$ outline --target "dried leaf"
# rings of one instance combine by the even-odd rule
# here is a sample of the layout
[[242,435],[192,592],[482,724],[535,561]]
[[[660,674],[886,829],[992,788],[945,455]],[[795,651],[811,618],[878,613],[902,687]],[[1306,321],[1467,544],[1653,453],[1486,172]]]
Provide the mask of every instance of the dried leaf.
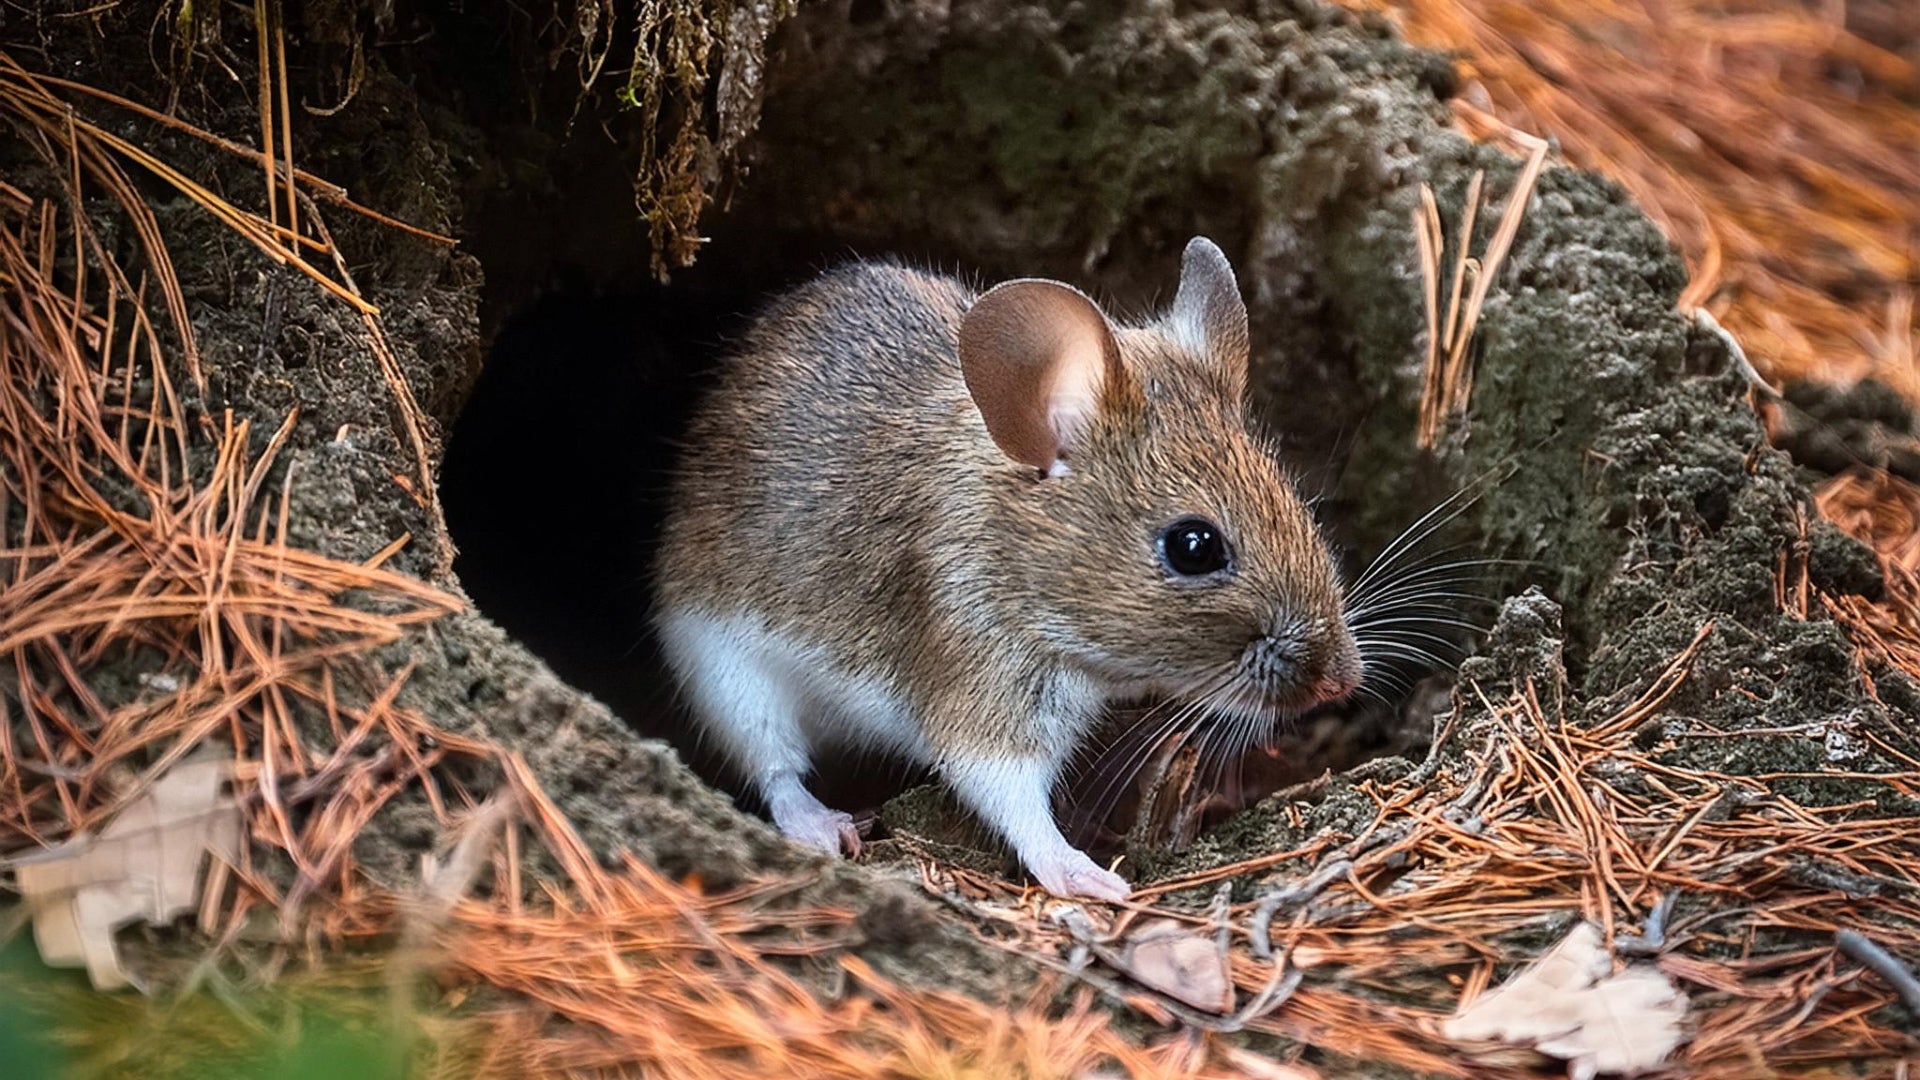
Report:
[[221,791],[232,763],[216,753],[203,752],[180,762],[125,808],[97,837],[80,836],[60,846],[11,861],[18,888],[33,913],[36,943],[45,963],[57,967],[85,966],[95,989],[115,989],[133,984],[119,960],[114,943],[115,929],[137,918],[159,925],[198,908],[197,884],[203,857],[210,851],[230,861],[237,860],[242,828],[238,806]]
[[1573,1000],[1607,973],[1611,960],[1601,944],[1598,928],[1589,923],[1581,923],[1550,951],[1502,985],[1481,996],[1443,1026],[1449,1039],[1524,1042],[1565,1032],[1575,1026],[1580,1012]]
[[1686,999],[1674,987],[1665,974],[1647,965],[1627,969],[1576,996],[1583,1008],[1579,1026],[1564,1036],[1536,1043],[1538,1050],[1569,1061],[1575,1076],[1626,1075],[1657,1067],[1682,1040],[1681,1023],[1687,1008]]
[[1132,934],[1120,965],[1126,974],[1139,983],[1193,1007],[1221,1014],[1231,1013],[1235,1001],[1226,957],[1213,937],[1193,933],[1172,920],[1156,920],[1145,924]]
[[1524,1045],[1569,1062],[1571,1075],[1631,1074],[1657,1067],[1682,1040],[1681,1024],[1688,1001],[1659,970],[1642,965],[1609,976],[1611,962],[1597,926],[1582,922],[1546,955],[1442,1024],[1442,1032],[1456,1041],[1494,1041]]

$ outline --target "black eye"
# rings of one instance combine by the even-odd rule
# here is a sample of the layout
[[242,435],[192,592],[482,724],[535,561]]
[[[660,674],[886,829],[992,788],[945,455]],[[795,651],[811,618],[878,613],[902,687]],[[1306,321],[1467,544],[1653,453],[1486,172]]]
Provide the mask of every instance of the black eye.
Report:
[[1227,543],[1220,529],[1211,522],[1198,518],[1185,518],[1167,528],[1161,535],[1160,544],[1163,560],[1175,574],[1185,577],[1203,577],[1227,568],[1230,558]]

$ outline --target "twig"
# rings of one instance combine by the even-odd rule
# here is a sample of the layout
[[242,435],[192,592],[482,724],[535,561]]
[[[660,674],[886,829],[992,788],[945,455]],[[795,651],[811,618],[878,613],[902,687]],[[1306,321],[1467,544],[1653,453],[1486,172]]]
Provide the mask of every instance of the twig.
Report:
[[1920,1019],[1920,980],[1903,964],[1875,942],[1853,930],[1839,930],[1835,936],[1836,945],[1845,955],[1875,972],[1897,993],[1910,1015]]

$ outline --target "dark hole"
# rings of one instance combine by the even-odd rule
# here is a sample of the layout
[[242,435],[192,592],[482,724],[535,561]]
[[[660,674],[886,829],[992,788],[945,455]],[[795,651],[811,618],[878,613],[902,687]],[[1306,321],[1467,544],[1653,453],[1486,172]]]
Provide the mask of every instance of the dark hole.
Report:
[[886,15],[887,0],[851,0],[846,15],[849,25],[857,27],[873,25],[883,20]]
[[1697,495],[1695,508],[1708,532],[1716,532],[1725,525],[1731,511],[1731,502],[1730,493],[1723,487],[1715,485]]

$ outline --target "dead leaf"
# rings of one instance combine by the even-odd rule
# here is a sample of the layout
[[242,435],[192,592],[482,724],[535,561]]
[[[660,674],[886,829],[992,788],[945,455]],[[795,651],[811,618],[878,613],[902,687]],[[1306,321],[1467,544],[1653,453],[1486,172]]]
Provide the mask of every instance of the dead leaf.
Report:
[[1192,933],[1173,920],[1153,920],[1134,931],[1118,966],[1137,982],[1188,1005],[1219,1014],[1231,1013],[1235,1001],[1226,957],[1213,937]]
[[95,989],[115,989],[133,984],[119,960],[113,939],[116,928],[139,917],[158,925],[197,909],[199,869],[207,852],[235,862],[242,836],[238,805],[221,791],[231,772],[231,762],[216,753],[202,753],[182,760],[131,803],[96,836],[80,836],[54,848],[9,861],[17,886],[32,913],[36,945],[44,962],[53,967],[85,967]]
[[1568,1060],[1575,1076],[1627,1075],[1657,1067],[1682,1040],[1681,1024],[1687,1009],[1686,999],[1675,989],[1665,974],[1648,965],[1633,966],[1599,983],[1580,996],[1585,1005],[1580,1025],[1565,1036],[1536,1043],[1538,1050]]
[[1644,964],[1610,975],[1611,960],[1596,926],[1582,922],[1545,956],[1499,987],[1483,995],[1441,1025],[1444,1035],[1456,1041],[1495,1041],[1531,1047],[1568,1062],[1570,1074],[1583,1079],[1599,1075],[1629,1075],[1659,1066],[1682,1040],[1687,1001],[1662,972]]
[[1443,1026],[1447,1037],[1458,1040],[1488,1040],[1524,1042],[1569,1031],[1577,1022],[1579,1012],[1573,998],[1604,976],[1612,965],[1609,957],[1600,944],[1599,928],[1584,922],[1575,927],[1558,945],[1499,987],[1485,993]]

